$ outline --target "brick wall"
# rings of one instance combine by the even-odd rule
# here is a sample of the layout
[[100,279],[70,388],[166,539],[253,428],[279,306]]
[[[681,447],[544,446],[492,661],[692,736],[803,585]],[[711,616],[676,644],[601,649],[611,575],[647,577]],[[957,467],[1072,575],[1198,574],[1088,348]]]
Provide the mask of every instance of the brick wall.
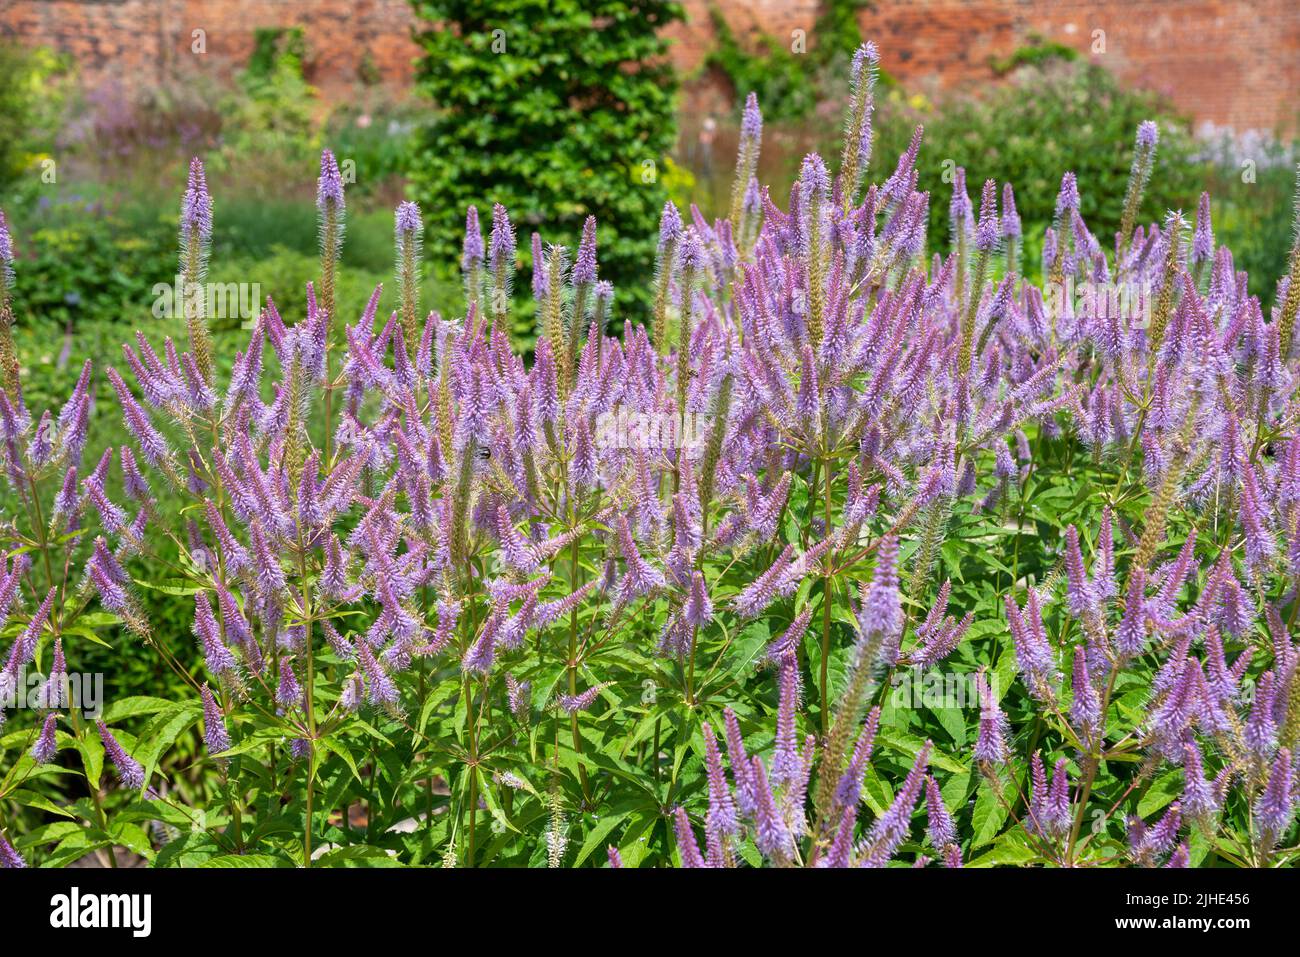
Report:
[[[1131,83],[1164,92],[1196,119],[1247,129],[1296,128],[1300,82],[1300,3],[1295,0],[878,0],[860,13],[864,33],[880,43],[886,68],[914,87],[934,93],[967,87],[992,76],[989,60],[1006,56],[1034,35],[1073,46]],[[362,57],[367,51],[385,81],[397,88],[409,84],[417,49],[409,37],[414,20],[406,0],[0,0],[0,33],[74,53],[89,84],[111,75],[130,83],[152,83],[192,68],[228,77],[248,58],[254,27],[303,25],[310,46],[309,76],[329,100],[344,97],[356,81]],[[796,28],[811,32],[819,9],[816,0],[718,0],[737,35],[764,32],[786,40]],[[684,0],[690,21],[670,28],[674,62],[688,70],[698,66],[712,39],[707,0]],[[206,54],[191,54],[192,30],[205,31]],[[1104,52],[1093,52],[1098,30],[1104,31]]]

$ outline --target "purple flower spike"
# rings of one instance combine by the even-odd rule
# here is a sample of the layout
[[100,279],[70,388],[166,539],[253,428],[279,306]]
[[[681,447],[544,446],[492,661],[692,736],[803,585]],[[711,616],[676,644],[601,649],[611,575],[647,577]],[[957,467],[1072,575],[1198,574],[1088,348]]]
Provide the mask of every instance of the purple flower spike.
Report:
[[675,810],[674,819],[675,834],[682,868],[705,868],[705,863],[686,813],[682,807],[678,806]]
[[1290,750],[1282,747],[1269,771],[1268,782],[1254,809],[1255,820],[1264,844],[1270,847],[1279,840],[1290,824],[1295,812],[1295,799]]
[[1072,683],[1071,721],[1084,739],[1090,741],[1096,738],[1099,731],[1102,718],[1100,700],[1089,674],[1086,651],[1083,646],[1076,646],[1073,662]]
[[995,180],[989,179],[984,184],[981,199],[979,218],[975,231],[975,247],[982,251],[990,251],[996,246],[999,233],[999,226],[997,214],[997,195]]
[[1055,210],[1055,216],[1058,221],[1068,212],[1078,212],[1080,200],[1076,178],[1074,172],[1066,172],[1062,179]]
[[58,716],[57,712],[50,712],[44,719],[41,732],[30,753],[33,760],[38,764],[47,764],[53,761],[57,755],[56,726]]
[[493,208],[491,232],[489,242],[489,252],[490,268],[494,271],[513,268],[516,249],[516,234],[505,207],[498,203]]
[[937,783],[933,776],[926,776],[926,800],[928,823],[928,833],[933,847],[937,850],[942,850],[957,840],[956,826],[944,802]]
[[871,583],[865,594],[858,617],[859,632],[864,636],[878,637],[881,641],[881,656],[884,663],[890,665],[896,661],[902,626],[901,596],[899,592],[897,565],[900,545],[896,536],[890,535],[882,539],[877,550],[877,560]]
[[3,210],[0,210],[0,280],[4,280],[0,285],[6,287],[14,281],[13,267],[14,257],[11,233]]
[[317,186],[317,207],[322,214],[332,207],[335,211],[341,211],[345,208],[344,187],[338,164],[332,151],[326,149],[321,152],[319,176]]
[[201,591],[195,595],[195,615],[193,629],[203,649],[207,670],[215,677],[225,679],[234,677],[237,671],[237,663],[233,654],[222,639],[216,618],[207,593]]
[[27,867],[26,861],[1,833],[0,836],[0,867],[8,869],[22,869]]
[[693,627],[705,627],[713,618],[713,605],[708,593],[703,574],[696,569],[692,574],[689,592],[683,606],[683,619]]
[[182,233],[189,242],[195,239],[205,242],[210,239],[212,228],[212,201],[207,189],[204,166],[201,160],[196,157],[190,163],[188,185],[183,199],[180,219]]
[[1022,224],[1016,207],[1013,187],[1011,183],[1006,183],[1003,188],[1002,199],[1001,232],[1002,236],[1009,239],[1019,238],[1022,233]]
[[592,285],[596,280],[597,263],[596,258],[596,220],[594,216],[588,216],[584,223],[581,240],[572,272],[572,281],[574,285]]
[[405,237],[418,236],[422,231],[422,221],[420,208],[417,203],[410,201],[404,201],[397,206],[395,213],[395,227],[399,240]]
[[756,93],[751,92],[747,95],[742,116],[740,135],[743,140],[752,142],[760,139],[762,134],[763,120]]
[[912,767],[890,806],[873,825],[863,845],[864,854],[861,866],[883,868],[892,857],[909,833],[911,818],[927,777],[925,773],[932,744],[928,740],[919,753]]
[[209,687],[205,683],[201,689],[204,723],[204,739],[207,749],[211,755],[217,756],[231,748],[231,740],[225,724],[224,714]]
[[469,271],[481,263],[484,258],[484,242],[476,206],[470,206],[467,210],[465,231],[463,244],[462,265],[465,270]]
[[1191,247],[1191,263],[1196,264],[1211,261],[1214,256],[1214,239],[1211,222],[1210,197],[1209,192],[1202,192],[1199,200],[1194,232]]
[[1137,132],[1136,140],[1138,147],[1144,150],[1153,150],[1157,146],[1158,138],[1158,126],[1154,121],[1148,120],[1140,123]]
[[661,217],[659,235],[659,248],[661,252],[669,245],[679,243],[683,234],[683,224],[679,213],[672,201],[665,203]]
[[137,790],[144,786],[145,780],[143,768],[136,760],[126,753],[102,719],[97,721],[97,726],[105,751],[115,768],[119,779],[124,787],[130,790]]

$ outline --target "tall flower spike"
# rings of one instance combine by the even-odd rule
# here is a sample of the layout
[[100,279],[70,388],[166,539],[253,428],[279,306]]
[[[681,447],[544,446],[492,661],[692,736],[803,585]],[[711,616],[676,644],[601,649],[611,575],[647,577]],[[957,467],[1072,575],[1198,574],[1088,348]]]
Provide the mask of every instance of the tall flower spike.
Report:
[[911,819],[926,778],[925,772],[932,744],[928,740],[918,754],[913,765],[890,806],[875,822],[863,844],[862,866],[883,868],[892,857],[909,833]]
[[723,834],[730,835],[738,834],[739,829],[735,804],[727,784],[716,737],[710,725],[706,722],[702,725],[701,732],[705,741],[706,755],[706,765],[709,789],[709,824]]
[[32,759],[38,764],[47,764],[53,761],[57,755],[56,728],[58,714],[52,711],[45,716],[40,733],[30,752]]
[[[395,219],[396,271],[400,294],[402,331],[406,342],[412,344],[420,342],[420,331],[418,321],[419,287],[421,279],[421,247],[423,235],[421,212],[418,204],[405,200],[396,207]],[[482,239],[479,235],[478,244],[479,262],[482,258]]]
[[897,660],[899,640],[901,636],[903,620],[897,569],[899,545],[896,535],[887,535],[877,547],[876,564],[871,583],[866,591],[858,617],[859,632],[864,636],[877,636],[881,641],[881,656],[884,664],[891,665]]
[[977,739],[973,754],[975,761],[983,764],[1000,765],[1006,762],[1009,756],[1009,751],[1006,741],[1007,720],[994,698],[982,668],[976,678],[980,709]]
[[858,47],[852,59],[850,72],[851,90],[841,164],[841,180],[840,187],[844,210],[853,207],[870,162],[873,130],[874,93],[879,63],[879,52],[873,42],[867,42]]
[[1198,205],[1190,252],[1191,265],[1203,268],[1205,263],[1212,261],[1214,256],[1214,239],[1211,221],[1210,196],[1208,192],[1202,192]]
[[943,801],[937,782],[931,774],[926,777],[926,800],[928,823],[928,833],[933,847],[940,852],[949,845],[955,843],[957,839],[956,827],[951,815]]
[[684,808],[679,806],[675,809],[674,820],[675,834],[682,868],[705,868],[705,863]]
[[13,262],[14,258],[12,239],[8,224],[4,212],[0,209],[0,308],[8,300],[8,291],[14,280]]
[[321,153],[319,174],[317,184],[317,202],[320,236],[321,258],[321,302],[327,323],[333,319],[335,308],[335,276],[344,236],[345,214],[344,185],[337,161],[332,151],[325,149]]
[[145,783],[144,771],[140,764],[125,751],[101,718],[96,724],[106,753],[112,763],[123,786],[130,790],[139,790]]
[[1295,814],[1295,799],[1290,749],[1281,748],[1269,771],[1268,782],[1254,809],[1255,823],[1260,832],[1263,845],[1270,847],[1279,840],[1290,824]]
[[733,230],[742,237],[746,235],[745,218],[747,214],[745,196],[750,182],[754,178],[760,153],[763,121],[756,94],[751,92],[747,95],[742,116],[738,147],[736,168],[732,186],[730,220]]
[[1090,678],[1087,661],[1087,653],[1082,645],[1075,647],[1072,677],[1072,699],[1070,711],[1071,720],[1077,730],[1086,741],[1094,741],[1100,729],[1101,717],[1100,700]]
[[56,637],[50,670],[47,678],[38,694],[37,701],[39,707],[51,710],[59,710],[69,706],[67,689],[68,685],[67,667],[61,637]]
[[204,741],[209,753],[215,756],[227,751],[231,746],[231,740],[225,725],[224,714],[209,687],[205,683],[201,689],[202,704],[204,719]]
[[1119,233],[1121,256],[1132,240],[1142,195],[1153,169],[1158,139],[1158,128],[1155,122],[1148,120],[1140,123],[1137,130],[1134,154],[1123,206]]
[[218,626],[207,592],[201,591],[195,594],[195,614],[193,628],[195,634],[199,639],[204,653],[206,666],[210,674],[220,679],[229,679],[235,676],[237,669],[236,659],[222,639]]

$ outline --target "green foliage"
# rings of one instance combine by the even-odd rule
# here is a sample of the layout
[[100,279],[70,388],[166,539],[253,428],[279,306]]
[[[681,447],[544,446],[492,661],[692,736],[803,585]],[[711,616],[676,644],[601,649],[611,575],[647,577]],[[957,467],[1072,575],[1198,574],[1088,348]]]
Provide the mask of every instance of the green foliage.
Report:
[[995,59],[990,63],[993,70],[1000,75],[1008,73],[1021,66],[1040,66],[1056,61],[1074,61],[1079,59],[1079,52],[1072,47],[1033,35],[1029,44],[1018,48],[1005,58]]
[[45,324],[47,342],[56,341],[49,334],[49,322],[71,331],[82,316],[113,316],[133,323],[147,315],[152,299],[147,294],[155,283],[172,281],[175,275],[174,228],[156,219],[150,228],[141,229],[90,196],[72,194],[60,199],[40,198],[29,213],[30,232],[19,222],[17,245],[24,262],[15,277],[15,309],[19,324]]
[[721,73],[729,82],[739,103],[750,91],[757,94],[766,118],[771,121],[789,120],[808,115],[824,98],[823,91],[831,77],[843,76],[844,66],[862,40],[855,11],[866,5],[864,0],[830,0],[824,3],[810,35],[814,42],[805,49],[808,38],[779,38],[764,34],[756,38],[755,49],[748,49],[736,35],[716,4],[710,4],[709,15],[715,34],[715,45],[704,58],[703,67]]
[[316,91],[303,77],[305,46],[301,28],[261,29],[255,31],[255,51],[247,69],[238,78],[238,92],[227,97],[222,113],[227,117],[219,160],[228,168],[236,164],[248,175],[253,176],[264,191],[275,194],[284,182],[295,180],[319,145],[319,127],[314,118]]
[[[641,0],[413,0],[416,14],[431,26],[417,36],[425,54],[418,71],[418,85],[440,111],[420,145],[411,168],[414,193],[424,209],[430,258],[449,262],[458,256],[467,205],[476,205],[484,215],[495,201],[505,205],[516,222],[546,226],[545,240],[575,248],[584,218],[595,214],[600,225],[601,275],[627,291],[619,302],[641,301],[646,263],[653,260],[656,224],[667,195],[661,179],[667,153],[676,139],[673,106],[676,82],[664,56],[668,44],[657,31],[683,14],[679,4]],[[528,247],[527,232],[519,237],[522,250]]]
[[0,189],[8,188],[48,150],[52,132],[68,95],[70,72],[69,59],[44,48],[30,49],[6,40],[0,42],[0,114]]

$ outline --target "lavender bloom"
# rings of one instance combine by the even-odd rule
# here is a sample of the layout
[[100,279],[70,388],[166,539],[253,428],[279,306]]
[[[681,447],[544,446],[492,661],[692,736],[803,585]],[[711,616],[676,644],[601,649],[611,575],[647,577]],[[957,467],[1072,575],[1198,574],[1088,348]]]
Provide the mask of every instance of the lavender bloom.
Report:
[[138,762],[125,752],[102,719],[97,721],[97,727],[106,753],[116,770],[119,779],[123,786],[129,790],[138,790],[144,786],[145,782],[144,770]]
[[708,593],[702,573],[697,570],[692,572],[691,581],[687,597],[683,605],[683,618],[686,623],[697,628],[706,626],[713,618],[713,605]]
[[1202,192],[1198,204],[1197,212],[1191,247],[1191,261],[1193,265],[1205,263],[1212,260],[1214,256],[1214,239],[1210,215],[1210,197],[1208,192]]
[[1100,732],[1102,718],[1100,700],[1089,674],[1086,652],[1082,646],[1077,646],[1073,660],[1072,699],[1070,714],[1071,720],[1083,739],[1087,741],[1094,741]]
[[395,213],[395,230],[400,244],[404,239],[408,241],[420,235],[423,229],[420,207],[416,202],[404,201],[397,206]]
[[7,297],[7,293],[14,280],[14,273],[13,268],[14,256],[11,233],[4,212],[0,209],[0,303]]
[[1007,719],[994,700],[986,678],[982,670],[977,673],[977,686],[980,703],[980,715],[976,745],[973,751],[974,761],[991,765],[999,765],[1008,761],[1009,751],[1006,740]]
[[1142,654],[1145,648],[1147,639],[1146,628],[1147,609],[1144,595],[1146,579],[1145,571],[1139,567],[1134,567],[1130,569],[1124,613],[1115,637],[1116,648],[1122,655],[1135,656]]
[[957,840],[956,826],[944,802],[937,783],[933,776],[926,775],[926,800],[928,823],[928,834],[933,848],[941,851],[951,844],[955,844]]
[[[466,213],[466,222],[463,245],[462,268],[468,273],[482,264],[485,252],[482,232],[476,207],[469,206]],[[398,209],[398,232],[411,232],[411,212],[407,212],[405,221],[408,225],[403,226],[403,210],[415,204],[403,203]],[[414,218],[418,219],[418,207]]]
[[[0,836],[0,868],[13,869],[20,869],[28,867],[26,861],[1,833]],[[0,220],[0,227],[4,222]]]
[[572,715],[590,708],[597,699],[602,691],[610,685],[607,683],[603,683],[594,686],[577,695],[562,695],[557,698],[558,707],[567,714]]
[[1015,204],[1014,191],[1012,183],[1006,183],[1003,188],[1002,199],[1001,232],[1002,237],[1009,240],[1020,239],[1022,232],[1022,224]]
[[910,830],[910,821],[926,779],[925,770],[932,745],[928,740],[917,756],[916,760],[890,806],[873,825],[863,844],[862,867],[883,867],[892,858]]
[[1261,836],[1261,843],[1268,849],[1280,839],[1290,825],[1295,813],[1295,798],[1290,750],[1282,747],[1278,752],[1277,757],[1269,771],[1268,782],[1254,809],[1255,822]]
[[50,712],[44,719],[41,732],[30,753],[33,760],[38,764],[48,764],[54,760],[58,749],[55,734],[58,713]]
[[1274,673],[1270,671],[1260,676],[1256,689],[1255,697],[1243,733],[1243,739],[1248,748],[1259,758],[1267,758],[1276,742],[1278,723],[1275,716],[1275,694]]
[[210,240],[212,228],[212,201],[207,189],[204,166],[197,157],[191,161],[187,188],[182,203],[180,219],[183,243],[192,246],[199,242],[205,243]]
[[1185,746],[1184,767],[1184,776],[1185,782],[1181,805],[1186,814],[1193,819],[1209,824],[1220,809],[1221,803],[1215,784],[1204,779],[1203,761],[1199,750],[1194,743],[1189,741]]
[[207,592],[200,592],[195,595],[195,615],[193,629],[202,646],[208,671],[214,676],[224,680],[234,678],[237,673],[237,661],[222,639]]
[[710,828],[724,835],[736,835],[739,831],[736,807],[726,781],[716,737],[710,725],[706,722],[701,729],[706,748],[706,763],[709,791],[708,821]]
[[779,810],[769,783],[766,770],[761,760],[756,756],[751,758],[749,774],[755,806],[753,814],[755,825],[755,844],[764,856],[776,862],[784,862],[793,855],[795,838]]
[[283,658],[280,663],[280,676],[276,692],[276,703],[284,710],[291,710],[303,707],[304,701],[304,694],[289,660]]
[[338,164],[332,151],[326,149],[321,152],[320,171],[317,183],[317,208],[323,214],[330,210],[341,213],[345,207],[344,188]]
[[209,754],[216,756],[228,750],[231,746],[231,740],[225,724],[225,718],[221,708],[208,686],[204,684],[201,689],[202,704],[204,720],[204,741]]
[[69,707],[67,688],[68,676],[61,636],[55,639],[54,651],[49,674],[37,697],[37,706],[51,711]]
[[489,241],[489,266],[493,273],[513,269],[516,249],[516,234],[505,207],[498,203],[493,206],[492,225]]
[[596,257],[596,221],[594,216],[588,216],[584,223],[581,240],[573,268],[571,278],[574,285],[590,285],[595,283],[597,266]]
[[519,721],[525,721],[529,714],[531,701],[530,697],[531,691],[531,682],[525,681],[521,683],[516,680],[512,674],[507,673],[505,677],[508,694],[507,700],[511,714]]
[[764,656],[769,662],[780,663],[795,656],[808,629],[812,614],[813,607],[809,604],[802,609],[782,636],[769,643]]
[[902,631],[902,613],[897,574],[898,550],[898,538],[891,535],[882,539],[877,550],[877,560],[871,583],[864,596],[858,616],[858,629],[863,636],[879,638],[882,643],[881,656],[884,663],[890,665],[897,660],[898,644]]
[[697,843],[685,810],[679,806],[675,809],[674,824],[677,844],[682,868],[704,868],[706,865]]
[[990,179],[985,182],[982,193],[979,220],[975,230],[975,248],[981,251],[990,251],[996,246],[1000,230],[998,220],[996,208],[997,198],[995,181]]

